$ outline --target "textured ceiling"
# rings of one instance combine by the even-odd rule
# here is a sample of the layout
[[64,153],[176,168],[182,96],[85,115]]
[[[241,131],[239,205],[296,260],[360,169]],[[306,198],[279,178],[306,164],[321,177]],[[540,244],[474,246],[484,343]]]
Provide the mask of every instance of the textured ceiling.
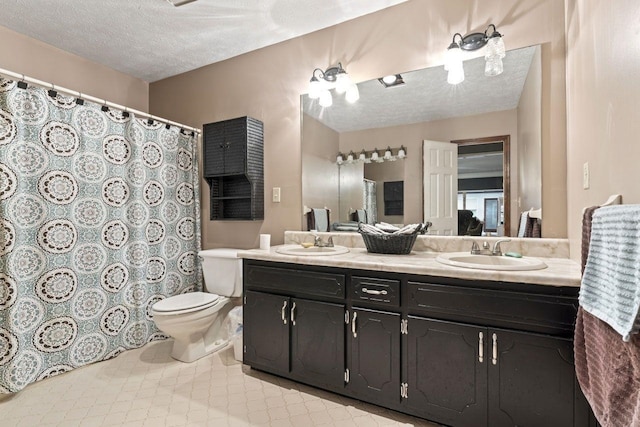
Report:
[[164,0],[5,0],[0,6],[0,25],[64,50],[146,81],[151,82],[197,68],[324,28],[401,3],[406,0],[215,0],[198,0],[176,8]]
[[338,132],[343,132],[423,122],[514,109],[518,104],[536,46],[509,51],[503,61],[504,71],[501,75],[493,77],[484,77],[484,56],[464,61],[465,80],[457,85],[447,84],[447,74],[443,65],[401,74],[406,84],[385,89],[377,80],[366,81],[358,84],[360,99],[354,104],[347,103],[342,95],[337,95],[332,90],[333,106],[326,108],[320,107],[317,100],[310,100],[306,95],[302,97],[303,111]]

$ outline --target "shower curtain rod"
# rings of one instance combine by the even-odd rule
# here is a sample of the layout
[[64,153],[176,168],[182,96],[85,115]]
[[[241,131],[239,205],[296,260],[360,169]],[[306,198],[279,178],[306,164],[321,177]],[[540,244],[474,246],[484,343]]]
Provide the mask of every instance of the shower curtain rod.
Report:
[[8,77],[29,83],[69,95],[101,105],[131,113],[141,117],[182,128],[182,129],[195,132],[197,134],[201,133],[200,129],[198,129],[175,122],[170,120],[155,116],[149,114],[141,111],[117,104],[76,91],[50,83],[4,69],[0,67],[0,74]]

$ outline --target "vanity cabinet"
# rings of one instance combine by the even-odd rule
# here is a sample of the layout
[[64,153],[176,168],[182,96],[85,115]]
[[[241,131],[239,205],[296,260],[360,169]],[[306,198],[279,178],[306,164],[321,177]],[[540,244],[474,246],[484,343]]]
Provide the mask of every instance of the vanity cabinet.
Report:
[[244,264],[244,363],[252,367],[449,426],[593,426],[593,417],[574,377],[572,336],[577,307],[578,288],[456,279],[293,264],[245,259]]

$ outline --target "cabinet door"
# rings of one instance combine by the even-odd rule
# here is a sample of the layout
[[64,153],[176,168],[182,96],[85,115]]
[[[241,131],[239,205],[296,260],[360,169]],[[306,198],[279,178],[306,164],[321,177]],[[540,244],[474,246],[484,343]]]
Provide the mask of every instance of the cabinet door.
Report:
[[350,371],[348,387],[356,397],[372,402],[386,404],[400,402],[400,314],[353,308],[349,333],[349,362],[348,367]]
[[407,406],[426,418],[449,425],[462,426],[486,426],[487,414],[487,364],[491,362],[487,356],[486,329],[464,324],[420,318],[409,316],[407,330]]
[[[576,392],[573,359],[572,340],[529,333],[490,329],[489,380],[489,425],[494,426],[531,426],[535,427],[574,426],[574,405],[576,398]],[[496,355],[495,364],[492,355]]]
[[224,158],[225,152],[224,125],[221,121],[217,123],[212,123],[204,125],[203,140],[203,145],[204,157],[203,161],[204,167],[204,177],[218,176],[224,174]]
[[289,369],[289,313],[290,303],[289,298],[260,292],[246,291],[245,296],[243,327],[244,353],[244,363],[268,371],[280,373],[288,373]]
[[245,174],[246,156],[247,132],[247,126],[246,117],[225,121],[224,132],[225,152],[224,167],[226,175],[241,174]]
[[345,310],[343,305],[297,299],[292,299],[291,318],[291,372],[314,384],[326,386],[333,388],[344,388],[345,355],[344,350],[345,345],[344,338],[345,323],[344,318]]

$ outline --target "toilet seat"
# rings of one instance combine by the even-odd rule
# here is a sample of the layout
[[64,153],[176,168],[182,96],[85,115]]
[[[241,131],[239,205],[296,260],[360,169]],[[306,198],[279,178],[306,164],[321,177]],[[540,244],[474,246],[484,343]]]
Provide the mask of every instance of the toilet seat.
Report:
[[221,297],[215,294],[202,292],[192,292],[190,293],[177,295],[159,301],[152,306],[152,311],[159,314],[182,314],[206,309],[216,304]]

